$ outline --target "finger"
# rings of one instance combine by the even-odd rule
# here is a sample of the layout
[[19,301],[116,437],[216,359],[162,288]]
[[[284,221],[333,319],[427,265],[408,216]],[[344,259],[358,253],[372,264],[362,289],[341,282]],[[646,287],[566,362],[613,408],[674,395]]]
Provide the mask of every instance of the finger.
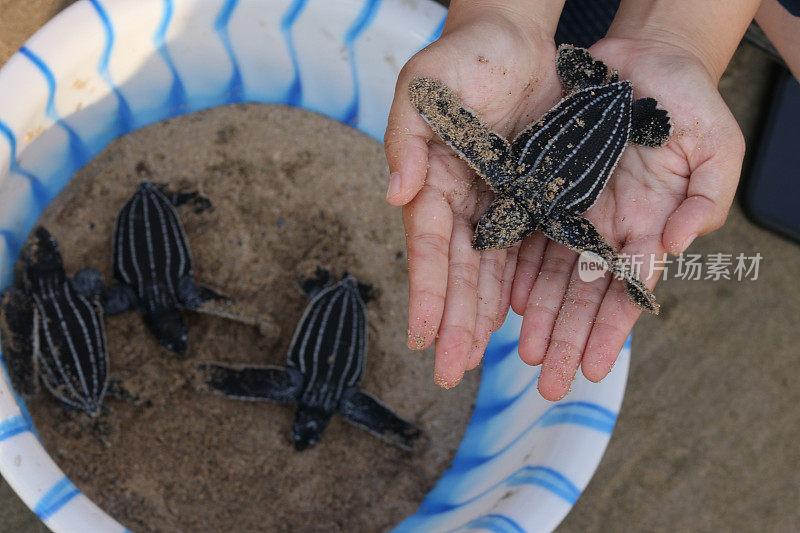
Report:
[[507,250],[489,250],[480,254],[480,265],[477,289],[477,314],[471,347],[467,363],[467,370],[473,369],[480,363],[497,319],[497,314],[501,305],[503,280]]
[[[611,282],[598,311],[596,319],[586,345],[581,364],[583,375],[592,382],[601,381],[610,371],[642,310],[632,304],[622,282],[616,279]],[[661,273],[660,269],[654,269],[650,259],[655,255],[660,258],[665,251],[655,237],[626,245],[622,252],[627,257],[632,259],[634,270],[640,275],[646,286],[652,290],[655,286]]]
[[508,249],[506,257],[506,261],[504,269],[501,296],[498,309],[496,313],[496,321],[491,331],[497,331],[504,323],[510,307],[511,295],[513,285],[514,275],[516,271],[517,260],[520,248],[518,245]]
[[546,246],[540,270],[532,289],[525,309],[520,339],[519,352],[521,358],[526,364],[537,365],[542,363],[546,351],[549,345],[555,322],[562,304],[572,271],[577,261],[578,254],[551,240]]
[[543,234],[537,231],[522,241],[518,254],[517,261],[510,298],[511,306],[517,314],[523,315],[532,289],[540,269],[547,240]]
[[685,251],[697,236],[704,235],[714,231],[724,224],[735,194],[741,171],[744,148],[741,132],[737,128],[731,140],[726,142],[719,152],[693,169],[687,189],[687,197],[668,218],[662,237],[663,244],[670,253],[677,255]]
[[453,227],[452,213],[448,204],[439,191],[426,185],[413,200],[403,208],[403,219],[406,231],[406,242],[408,257],[409,287],[409,313],[408,346],[414,350],[421,350],[426,348],[432,343],[439,328],[443,312],[447,287],[450,240]]
[[581,281],[579,273],[579,265],[575,264],[562,306],[556,320],[550,344],[546,352],[538,384],[538,389],[544,398],[553,401],[560,400],[568,393],[578,367],[597,314],[611,280],[611,276],[607,273],[602,277],[589,281]]
[[428,160],[428,143],[434,134],[410,103],[408,92],[409,75],[402,72],[399,76],[384,138],[384,146],[390,173],[390,181],[387,193],[387,201],[394,205],[404,205],[413,199],[422,187],[426,177]]
[[472,344],[477,312],[477,290],[479,278],[480,253],[472,248],[471,243],[473,231],[470,225],[464,221],[455,220],[450,245],[450,259],[448,272],[446,300],[435,351],[434,381],[443,388],[452,388],[460,382],[463,376]]

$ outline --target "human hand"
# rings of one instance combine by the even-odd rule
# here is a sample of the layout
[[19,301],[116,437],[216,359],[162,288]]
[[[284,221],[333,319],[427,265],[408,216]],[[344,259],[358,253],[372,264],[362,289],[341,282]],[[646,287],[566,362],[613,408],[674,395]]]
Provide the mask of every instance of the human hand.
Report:
[[[392,177],[386,199],[394,205],[403,206],[403,219],[406,228],[410,290],[408,344],[411,349],[425,349],[436,339],[434,380],[447,389],[459,383],[465,370],[474,368],[480,361],[491,333],[501,326],[508,310],[518,248],[477,252],[471,245],[475,225],[494,197],[488,187],[427,125],[409,101],[408,85],[415,77],[435,77],[447,84],[495,131],[507,137],[517,133],[551,107],[560,96],[560,88],[555,75],[555,46],[552,41],[552,31],[533,29],[528,18],[502,10],[478,8],[459,12],[451,11],[442,37],[410,60],[400,73],[385,138],[386,153]],[[559,5],[552,22],[553,31],[560,9]]]
[[[712,232],[723,224],[735,192],[744,151],[744,141],[738,125],[717,91],[718,77],[688,50],[661,41],[605,38],[590,49],[592,54],[620,72],[620,78],[632,80],[637,97],[652,96],[671,114],[673,133],[666,147],[652,148],[630,144],[599,200],[584,216],[593,222],[601,234],[625,256],[636,258],[642,268],[640,275],[652,290],[661,272],[652,272],[651,258],[662,259],[665,253],[679,254],[686,249],[695,237]],[[556,401],[567,394],[579,364],[588,380],[599,381],[608,374],[641,311],[629,303],[622,283],[607,276],[587,283],[578,277],[577,254],[536,233],[524,241],[518,256],[511,303],[513,309],[524,316],[519,349],[520,356],[527,364],[543,364],[538,386],[543,397]]]

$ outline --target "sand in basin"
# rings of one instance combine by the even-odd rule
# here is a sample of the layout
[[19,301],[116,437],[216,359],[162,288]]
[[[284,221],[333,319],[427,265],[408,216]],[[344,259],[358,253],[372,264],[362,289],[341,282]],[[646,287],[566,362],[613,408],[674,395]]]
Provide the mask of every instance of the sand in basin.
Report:
[[[356,131],[317,115],[285,107],[248,105],[218,108],[158,123],[116,141],[77,175],[41,220],[60,242],[68,273],[93,265],[111,280],[111,238],[116,213],[142,178],[169,183],[172,189],[199,190],[213,202],[213,210],[198,213],[190,206],[180,210],[194,258],[196,279],[272,315],[282,330],[278,339],[265,339],[253,328],[208,316],[186,313],[190,329],[189,351],[184,359],[161,349],[135,313],[105,318],[112,374],[139,399],[135,402],[108,398],[109,413],[95,423],[67,414],[43,391],[29,405],[43,444],[76,485],[114,517],[136,531],[286,530],[299,531],[376,531],[390,527],[414,511],[452,459],[468,420],[479,379],[473,372],[454,390],[444,391],[432,384],[432,353],[406,349],[407,280],[404,235],[398,212],[383,201],[387,173],[381,145]],[[297,280],[322,266],[340,275],[345,270],[375,287],[376,299],[368,305],[369,354],[363,388],[424,429],[430,443],[417,453],[402,452],[335,417],[317,447],[296,453],[289,439],[294,407],[234,401],[196,391],[192,363],[207,360],[282,365],[293,330],[307,303]]]

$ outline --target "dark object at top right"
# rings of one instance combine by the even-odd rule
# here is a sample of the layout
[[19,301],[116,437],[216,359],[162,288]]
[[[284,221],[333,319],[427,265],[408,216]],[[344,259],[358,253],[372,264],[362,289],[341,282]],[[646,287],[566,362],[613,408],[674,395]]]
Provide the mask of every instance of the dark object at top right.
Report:
[[754,162],[744,190],[743,201],[746,212],[757,223],[771,230],[800,242],[800,148],[800,84],[788,71],[784,71],[778,81],[761,140],[754,157]]

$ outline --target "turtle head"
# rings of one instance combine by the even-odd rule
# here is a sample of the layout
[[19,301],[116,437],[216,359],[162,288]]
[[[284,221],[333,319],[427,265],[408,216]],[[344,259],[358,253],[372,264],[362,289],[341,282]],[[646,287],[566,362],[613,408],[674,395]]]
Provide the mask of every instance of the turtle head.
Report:
[[146,321],[149,328],[156,337],[161,346],[167,350],[183,355],[186,351],[188,338],[188,329],[184,321],[180,311],[176,308],[170,309],[163,309],[153,312],[147,314]]
[[331,414],[319,408],[299,406],[296,413],[293,425],[292,433],[295,449],[301,451],[316,444],[320,439],[331,418]]

